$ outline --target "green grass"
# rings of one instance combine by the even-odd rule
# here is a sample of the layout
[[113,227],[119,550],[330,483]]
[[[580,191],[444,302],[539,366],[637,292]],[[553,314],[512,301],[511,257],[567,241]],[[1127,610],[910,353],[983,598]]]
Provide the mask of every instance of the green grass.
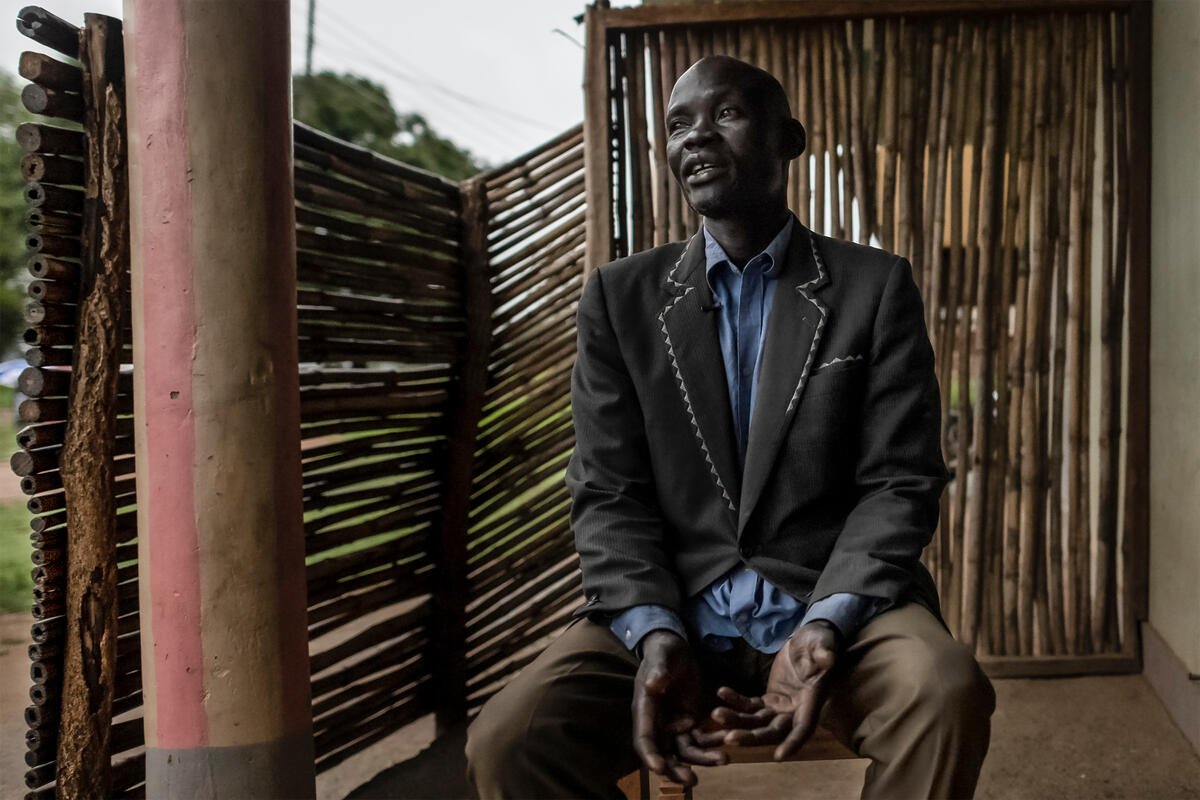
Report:
[[[28,610],[32,604],[31,553],[29,520],[30,516],[21,498],[0,503],[0,613]],[[0,470],[7,470],[7,460],[16,448],[16,430],[12,415],[13,389],[0,386],[0,450],[4,463],[0,464]],[[16,478],[8,473],[4,479],[12,481]]]
[[32,588],[29,531],[29,514],[22,501],[16,500],[0,504],[0,613],[28,610],[32,604]]

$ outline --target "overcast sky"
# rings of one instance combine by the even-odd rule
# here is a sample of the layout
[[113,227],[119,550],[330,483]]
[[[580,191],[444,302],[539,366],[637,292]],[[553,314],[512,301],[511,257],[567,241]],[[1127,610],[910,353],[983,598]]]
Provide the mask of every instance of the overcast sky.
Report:
[[[360,74],[386,86],[396,110],[422,112],[436,130],[491,163],[501,163],[532,148],[583,119],[582,97],[583,27],[573,21],[584,10],[585,0],[517,0],[507,3],[494,0],[317,0],[313,68]],[[17,33],[13,20],[24,3],[5,0],[8,22],[0,26],[1,65],[14,73],[21,49],[44,49]],[[81,24],[85,10],[122,16],[121,0],[40,0],[44,8],[75,24]],[[293,71],[303,72],[308,0],[291,0]],[[639,5],[641,0],[621,0],[613,5]]]

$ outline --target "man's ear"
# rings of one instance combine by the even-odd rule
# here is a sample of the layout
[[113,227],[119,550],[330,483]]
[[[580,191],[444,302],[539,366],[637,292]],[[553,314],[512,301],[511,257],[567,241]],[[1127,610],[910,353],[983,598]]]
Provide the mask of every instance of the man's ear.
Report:
[[784,122],[784,136],[783,147],[785,158],[789,161],[799,156],[806,150],[806,131],[800,122],[792,117]]

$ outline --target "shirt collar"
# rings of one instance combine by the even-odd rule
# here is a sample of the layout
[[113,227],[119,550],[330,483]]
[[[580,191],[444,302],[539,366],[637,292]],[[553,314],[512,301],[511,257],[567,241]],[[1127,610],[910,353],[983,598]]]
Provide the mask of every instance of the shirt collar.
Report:
[[[750,260],[747,264],[765,255],[769,260],[769,265],[763,272],[764,278],[773,278],[778,274],[792,234],[795,217],[790,212],[784,225],[763,251]],[[706,229],[702,228],[705,241],[706,275],[711,276],[713,269],[724,263],[736,272],[731,261],[721,245]]]

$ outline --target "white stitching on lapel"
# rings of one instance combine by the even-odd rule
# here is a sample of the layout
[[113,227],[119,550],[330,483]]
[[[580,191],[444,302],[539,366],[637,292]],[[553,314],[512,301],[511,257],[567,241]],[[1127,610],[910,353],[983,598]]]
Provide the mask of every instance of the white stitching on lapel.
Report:
[[795,290],[802,294],[818,311],[819,317],[814,335],[797,385],[788,404],[786,413],[791,414],[795,407],[809,374],[815,354],[820,342],[826,320],[827,311],[824,305],[808,291],[809,287],[823,280],[826,275],[824,261],[817,247],[815,235],[809,230],[809,237],[812,254],[818,270],[818,274],[816,278],[796,286]]
[[822,369],[841,363],[864,360],[864,355],[860,353],[842,357],[836,357],[828,361],[821,364],[813,371],[814,373]]
[[659,313],[658,318],[674,374],[692,425],[693,430],[713,479],[729,509],[736,514],[737,509],[721,479],[713,461],[708,447],[699,426],[687,388],[676,357],[672,341],[665,320],[666,315],[678,301],[687,295],[694,287],[684,285],[676,280],[675,274],[690,246],[690,240],[675,264],[669,272],[667,278],[676,294],[671,298]]

